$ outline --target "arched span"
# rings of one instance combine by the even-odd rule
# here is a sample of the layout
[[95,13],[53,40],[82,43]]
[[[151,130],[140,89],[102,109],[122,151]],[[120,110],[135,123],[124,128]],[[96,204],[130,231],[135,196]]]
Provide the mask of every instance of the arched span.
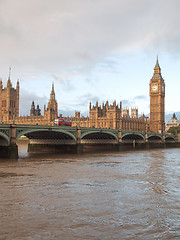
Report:
[[165,139],[165,141],[168,141],[175,142],[176,140],[174,136],[166,136]]
[[0,141],[2,139],[7,141],[7,142],[9,146],[10,140],[7,135],[1,132],[0,133]]
[[91,132],[87,132],[83,134],[82,133],[81,139],[106,139],[109,140],[107,139],[116,140],[118,141],[118,137],[113,133],[109,132],[96,131],[93,131]]
[[143,135],[136,133],[127,133],[122,136],[122,140],[145,140],[145,137]]
[[162,142],[163,138],[161,136],[157,135],[152,135],[148,137],[148,141],[149,141],[153,140],[154,142],[154,140],[157,141],[161,140]]
[[[40,139],[44,138],[45,139],[51,139],[55,138],[62,139],[73,139],[75,143],[76,142],[76,138],[72,133],[62,130],[55,130],[37,129],[28,129],[30,130],[22,131],[17,135],[16,139],[17,139],[24,135],[31,139],[31,138],[38,139],[38,138]],[[38,135],[39,132],[39,137]]]

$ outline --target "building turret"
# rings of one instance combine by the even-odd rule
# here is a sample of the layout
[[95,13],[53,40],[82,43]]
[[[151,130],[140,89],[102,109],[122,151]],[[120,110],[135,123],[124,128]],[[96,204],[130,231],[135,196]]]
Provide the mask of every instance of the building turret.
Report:
[[51,122],[58,117],[58,106],[57,102],[55,98],[54,83],[52,83],[52,88],[50,96],[50,99],[48,103],[47,110],[44,110],[44,116]]
[[16,116],[19,117],[19,88],[20,90],[19,80],[17,80],[16,89],[16,107],[15,105],[16,111]]
[[35,111],[36,116],[40,116],[41,114],[41,108],[40,110],[39,105],[37,105],[37,107]]
[[30,112],[30,116],[35,116],[36,115],[35,112],[35,105],[33,100],[32,102]]
[[12,88],[12,84],[9,76],[7,83],[7,88]]
[[55,94],[54,87],[54,83],[52,83],[52,88],[50,96],[50,99],[55,99]]
[[0,79],[0,89],[1,91],[3,87],[2,80],[3,79]]
[[123,109],[122,112],[123,117],[127,118],[131,117],[129,115],[129,109],[127,108],[125,109]]
[[131,118],[138,119],[138,109],[136,108],[131,108]]
[[19,80],[17,80],[16,89],[19,89]]
[[120,100],[120,112],[122,112],[122,102]]
[[107,100],[106,102],[106,109],[110,108],[109,107],[109,104]]
[[114,109],[116,109],[116,101],[114,101],[113,104]]
[[156,74],[157,73],[161,74],[161,69],[159,65],[158,57],[157,56],[156,64],[154,68],[154,73]]
[[12,85],[10,77],[10,72],[9,70],[9,75],[7,83],[7,87],[3,88],[2,80],[0,80],[0,93],[1,91],[0,98],[0,122],[8,123],[13,120],[19,116],[19,85],[17,89],[13,88]]

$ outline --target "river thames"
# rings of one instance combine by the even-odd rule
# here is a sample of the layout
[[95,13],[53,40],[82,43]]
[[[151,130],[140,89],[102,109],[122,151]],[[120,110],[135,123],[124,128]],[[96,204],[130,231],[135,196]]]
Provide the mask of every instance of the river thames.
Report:
[[147,151],[132,151],[120,153],[116,152],[110,153],[99,153],[79,155],[28,155],[26,151],[26,146],[22,145],[19,148],[19,161],[0,160],[0,239],[25,239],[29,240],[33,239],[61,239],[66,240],[95,239],[99,240],[106,239],[129,239],[127,240],[142,239],[148,240],[155,239],[180,239],[180,149],[155,149]]

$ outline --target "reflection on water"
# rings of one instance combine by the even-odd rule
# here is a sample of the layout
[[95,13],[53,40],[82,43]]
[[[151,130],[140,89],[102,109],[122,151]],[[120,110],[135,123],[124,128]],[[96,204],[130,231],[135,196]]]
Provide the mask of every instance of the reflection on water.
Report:
[[0,161],[0,217],[1,221],[0,234],[0,239],[76,239],[173,239],[180,239],[180,190],[179,186],[180,174],[180,149],[159,149],[148,151],[116,153],[83,155],[28,155],[26,151],[26,146],[21,145],[19,154],[21,158],[17,161]]

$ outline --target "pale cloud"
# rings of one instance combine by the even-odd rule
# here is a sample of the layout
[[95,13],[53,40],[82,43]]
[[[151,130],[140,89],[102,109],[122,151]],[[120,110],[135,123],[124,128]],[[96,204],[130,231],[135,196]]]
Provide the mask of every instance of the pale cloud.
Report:
[[44,105],[47,105],[49,99],[46,96],[42,97],[39,96],[32,92],[30,92],[25,89],[21,89],[20,94],[20,115],[28,115],[30,114],[30,110],[32,102],[33,101],[35,102],[35,106],[39,105],[41,110],[42,115],[44,111]]
[[63,86],[63,89],[67,91],[74,90],[75,90],[75,87],[71,80],[67,78],[62,76],[62,75],[60,76],[53,74],[50,76],[58,83],[62,86]]
[[180,8],[180,4],[179,0],[172,0],[169,5],[169,1],[157,0],[146,1],[140,0],[102,0],[97,1],[87,0],[60,0],[37,0],[39,1],[31,0],[7,0],[5,1],[0,1],[0,51],[3,57],[0,61],[1,65],[6,65],[10,62],[21,67],[33,66],[40,71],[61,71],[61,67],[72,65],[78,66],[79,65],[85,66],[89,64],[95,64],[108,55],[113,52],[120,51],[129,51],[140,47],[149,49],[154,46],[173,52],[180,51],[179,43],[180,35],[179,28],[180,16],[178,12]]
[[[27,79],[33,83],[39,84],[37,78],[32,78],[32,76],[43,76],[44,80],[44,85],[48,85],[49,81],[54,80],[58,90],[58,83],[65,93],[63,97],[67,95],[72,102],[70,108],[70,103],[64,104],[71,111],[72,108],[77,109],[81,108],[85,109],[89,101],[102,100],[108,92],[110,85],[107,86],[107,90],[102,90],[104,95],[97,96],[103,86],[99,84],[100,88],[97,90],[97,82],[107,83],[101,77],[105,75],[109,77],[108,84],[114,85],[114,88],[124,89],[123,86],[119,87],[112,76],[129,70],[119,66],[119,58],[124,60],[124,56],[132,51],[137,51],[140,49],[148,54],[152,52],[167,52],[173,56],[179,58],[180,50],[180,33],[179,28],[180,16],[179,12],[180,6],[180,0],[174,0],[169,1],[159,0],[85,0],[37,0],[0,0],[0,68],[0,73],[3,78],[7,77],[8,66],[12,64],[14,77],[25,76],[23,80],[23,88],[25,88]],[[32,100],[37,100],[37,104],[41,104],[47,101],[49,94],[45,97],[38,97],[38,89],[44,86],[38,86],[35,94],[30,93],[21,88],[21,113],[27,114]],[[123,104],[128,107],[141,101],[147,101],[142,95],[129,100],[123,100]],[[74,100],[73,91],[76,91],[76,97],[80,99]],[[81,89],[82,82],[87,84]],[[77,78],[81,79],[78,84]],[[132,69],[130,65],[128,69]],[[65,101],[64,98],[60,101]],[[88,94],[92,92],[95,94]]]
[[143,101],[148,100],[150,99],[146,96],[144,95],[139,95],[137,96],[136,96],[132,99],[137,100],[142,100],[140,101],[145,100]]

